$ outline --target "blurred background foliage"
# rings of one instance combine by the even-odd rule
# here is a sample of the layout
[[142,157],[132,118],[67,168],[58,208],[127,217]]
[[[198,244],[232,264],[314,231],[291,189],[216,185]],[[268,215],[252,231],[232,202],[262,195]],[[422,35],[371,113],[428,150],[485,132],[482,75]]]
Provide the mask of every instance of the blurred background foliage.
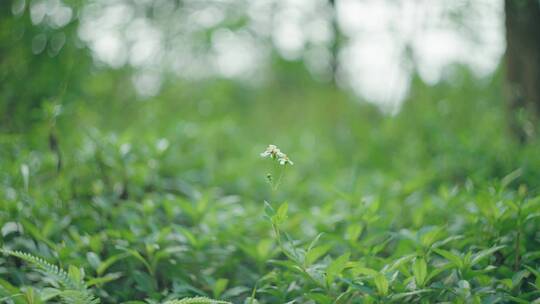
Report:
[[[72,264],[83,268],[88,279],[106,278],[92,287],[105,304],[141,299],[154,304],[164,299],[200,295],[249,304],[252,296],[262,303],[347,303],[447,301],[461,303],[533,302],[540,294],[538,270],[540,252],[538,228],[540,165],[539,146],[532,118],[520,122],[530,138],[525,144],[509,129],[509,118],[523,112],[510,110],[504,92],[507,71],[502,58],[504,50],[503,1],[352,1],[216,1],[164,0],[110,1],[92,0],[14,0],[0,2],[0,215],[2,247],[30,252],[65,267]],[[280,246],[269,222],[263,218],[264,200],[275,208],[287,200],[289,219],[275,222],[290,236],[288,248],[307,247],[320,232],[325,233],[318,242],[328,247],[307,267],[312,278],[303,274]],[[43,299],[43,278],[7,256],[0,261],[0,294],[7,297],[10,290],[28,294],[27,286],[36,286]],[[273,169],[257,155],[270,143],[279,144],[296,164],[288,168],[278,191],[272,191],[264,176]],[[458,267],[434,249],[443,247],[464,259],[476,255],[479,264]],[[335,261],[345,253],[350,263],[337,271]],[[419,279],[423,262],[428,264],[429,283]],[[362,273],[360,264],[380,274]],[[316,283],[321,276],[328,284],[323,288]],[[408,255],[402,266],[389,267]],[[382,276],[386,278],[391,292],[385,291]]]

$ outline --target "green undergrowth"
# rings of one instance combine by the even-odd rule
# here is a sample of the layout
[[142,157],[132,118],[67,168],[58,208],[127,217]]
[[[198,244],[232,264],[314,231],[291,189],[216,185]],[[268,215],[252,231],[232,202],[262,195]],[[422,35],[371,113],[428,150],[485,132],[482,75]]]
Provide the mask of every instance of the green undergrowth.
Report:
[[[520,145],[507,134],[503,107],[495,84],[464,80],[431,88],[418,83],[398,115],[384,115],[371,106],[350,101],[349,97],[328,89],[273,90],[240,88],[218,82],[199,88],[168,89],[152,100],[135,102],[126,109],[106,111],[106,103],[74,103],[55,110],[54,104],[42,110],[48,118],[24,132],[0,134],[0,216],[2,255],[0,259],[0,300],[10,303],[226,303],[532,303],[540,297],[540,214],[538,142]],[[282,166],[259,156],[270,143],[284,149],[294,164]]]

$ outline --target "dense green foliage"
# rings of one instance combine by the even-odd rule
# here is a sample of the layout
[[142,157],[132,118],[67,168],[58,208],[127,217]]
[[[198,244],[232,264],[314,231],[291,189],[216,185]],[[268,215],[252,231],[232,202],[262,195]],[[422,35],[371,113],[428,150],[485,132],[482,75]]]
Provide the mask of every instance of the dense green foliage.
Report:
[[[0,206],[0,302],[13,303],[322,303],[540,303],[540,142],[518,143],[507,133],[506,112],[501,93],[501,74],[482,79],[474,78],[465,67],[453,67],[449,78],[432,87],[414,78],[410,94],[398,115],[387,115],[330,84],[313,81],[301,62],[287,62],[276,57],[265,84],[248,84],[216,77],[191,81],[168,77],[158,96],[142,99],[132,90],[130,67],[115,69],[94,65],[88,50],[76,43],[76,21],[60,29],[32,26],[27,15],[13,17],[7,2],[0,2]],[[66,45],[58,54],[47,51],[34,55],[30,47],[34,35],[44,32],[51,38],[60,31],[66,34]],[[259,155],[271,143],[285,150],[294,164],[285,166]]]
[[[152,100],[134,104],[135,112],[120,115],[113,127],[100,127],[106,118],[93,116],[90,108],[64,108],[59,115],[34,126],[32,132],[2,134],[1,177],[2,243],[5,248],[27,252],[64,267],[81,269],[95,295],[109,304],[144,298],[151,302],[201,296],[238,302],[283,303],[291,301],[325,303],[416,302],[529,302],[539,297],[539,232],[540,198],[537,191],[539,159],[535,143],[519,147],[505,134],[503,110],[496,81],[485,82],[464,77],[461,82],[429,88],[417,82],[414,94],[399,114],[393,117],[381,115],[373,108],[350,101],[346,96],[312,83],[291,90],[248,89],[224,82],[209,83],[202,94],[197,88],[184,87],[181,100],[172,101],[179,93],[174,87]],[[48,282],[11,257],[2,257],[2,292],[6,298],[15,290],[33,288],[33,292],[46,299]],[[259,156],[269,142],[283,148],[296,164],[283,167]],[[267,182],[267,172],[277,178],[280,168],[286,169],[276,190]],[[51,150],[47,138],[53,129],[60,148]],[[63,165],[58,171],[56,150],[61,151]],[[47,105],[44,116],[52,113]]]

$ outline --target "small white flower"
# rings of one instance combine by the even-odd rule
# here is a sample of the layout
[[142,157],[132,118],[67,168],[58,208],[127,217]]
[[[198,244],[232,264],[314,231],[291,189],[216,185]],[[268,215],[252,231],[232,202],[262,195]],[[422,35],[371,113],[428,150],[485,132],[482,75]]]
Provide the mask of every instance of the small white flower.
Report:
[[281,153],[277,146],[273,145],[269,145],[266,149],[265,151],[260,154],[262,157],[266,157],[271,156],[269,157],[275,158],[278,153]]
[[263,158],[269,157],[273,159],[276,159],[280,165],[285,165],[287,164],[292,165],[294,164],[288,157],[285,153],[281,152],[281,150],[274,145],[269,145],[264,152],[260,153],[261,157],[265,157]]
[[288,164],[291,165],[295,164],[286,156],[288,155],[283,154],[278,160],[280,164],[280,165],[284,165]]

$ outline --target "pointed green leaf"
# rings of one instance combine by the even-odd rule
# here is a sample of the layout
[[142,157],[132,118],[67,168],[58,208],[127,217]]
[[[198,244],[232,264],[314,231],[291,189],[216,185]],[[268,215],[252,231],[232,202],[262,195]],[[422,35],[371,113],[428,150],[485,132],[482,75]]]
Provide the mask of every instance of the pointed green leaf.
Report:
[[419,258],[414,261],[412,269],[415,280],[418,287],[423,287],[427,276],[427,265],[424,259],[423,258]]
[[445,258],[453,264],[458,268],[462,268],[464,264],[461,257],[449,251],[448,251],[441,249],[433,249],[435,252]]
[[471,266],[476,264],[482,260],[483,259],[489,256],[495,252],[505,247],[504,245],[500,245],[502,246],[497,246],[483,250],[475,254],[472,258],[471,262]]
[[378,291],[380,295],[385,296],[388,294],[389,285],[388,281],[384,275],[380,274],[379,274],[375,276],[374,281],[375,284]]
[[350,255],[351,254],[347,252],[336,259],[330,263],[326,269],[327,279],[327,284],[330,285],[333,281],[335,277],[341,274],[341,273],[345,268],[349,259]]

